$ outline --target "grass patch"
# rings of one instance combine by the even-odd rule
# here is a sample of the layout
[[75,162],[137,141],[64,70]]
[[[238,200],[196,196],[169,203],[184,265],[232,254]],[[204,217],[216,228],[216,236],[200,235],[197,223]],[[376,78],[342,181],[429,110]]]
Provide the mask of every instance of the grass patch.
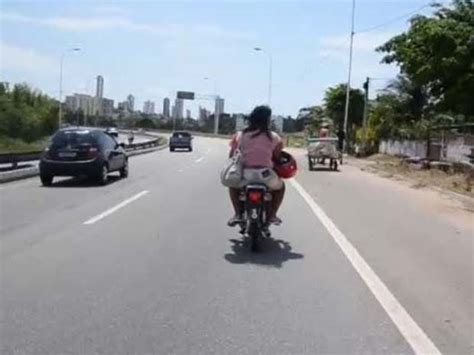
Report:
[[18,153],[43,150],[48,144],[48,138],[46,137],[38,141],[28,143],[20,139],[15,139],[7,137],[0,137],[0,153]]
[[287,146],[289,147],[298,148],[302,148],[307,147],[307,139],[304,133],[300,132],[301,133],[296,133],[290,134],[286,136],[288,140],[287,141]]

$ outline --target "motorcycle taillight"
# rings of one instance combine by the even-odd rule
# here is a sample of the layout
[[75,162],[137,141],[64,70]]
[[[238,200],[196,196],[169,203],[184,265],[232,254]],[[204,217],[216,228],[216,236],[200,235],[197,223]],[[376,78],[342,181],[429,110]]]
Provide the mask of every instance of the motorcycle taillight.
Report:
[[248,199],[251,203],[256,204],[260,204],[262,201],[262,193],[259,191],[251,191],[249,192],[248,193]]

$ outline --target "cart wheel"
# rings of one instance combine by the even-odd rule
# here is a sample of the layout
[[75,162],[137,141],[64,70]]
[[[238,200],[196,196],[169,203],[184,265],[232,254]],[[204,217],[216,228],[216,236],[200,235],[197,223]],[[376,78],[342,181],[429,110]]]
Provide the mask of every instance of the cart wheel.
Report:
[[312,171],[313,169],[313,162],[311,158],[308,158],[308,165],[309,171]]

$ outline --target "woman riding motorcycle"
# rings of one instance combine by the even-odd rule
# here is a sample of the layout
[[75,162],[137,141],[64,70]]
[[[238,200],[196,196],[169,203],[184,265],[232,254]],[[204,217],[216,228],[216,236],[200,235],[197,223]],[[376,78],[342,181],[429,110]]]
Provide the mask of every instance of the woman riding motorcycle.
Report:
[[[269,212],[269,222],[273,224],[278,225],[282,223],[281,219],[277,217],[277,212],[283,200],[285,190],[285,186],[283,182],[274,170],[274,161],[280,158],[283,147],[283,143],[278,134],[270,130],[271,115],[273,111],[267,106],[256,106],[248,118],[249,126],[243,132],[239,132],[232,138],[231,143],[230,157],[232,157],[236,149],[240,149],[242,156],[243,176],[243,180],[240,185],[241,188],[250,183],[260,182],[266,184],[271,191],[272,195],[272,200]],[[242,217],[241,205],[239,200],[240,188],[229,188],[230,196],[235,211],[235,215],[228,222],[228,226],[235,226],[241,221]]]

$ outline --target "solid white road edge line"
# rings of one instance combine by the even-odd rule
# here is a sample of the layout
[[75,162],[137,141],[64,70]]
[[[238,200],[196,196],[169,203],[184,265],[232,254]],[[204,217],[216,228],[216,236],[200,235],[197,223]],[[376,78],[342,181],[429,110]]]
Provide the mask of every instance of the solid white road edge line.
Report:
[[197,163],[201,162],[201,161],[205,158],[201,157],[196,160],[194,161]]
[[134,201],[142,197],[148,193],[150,191],[146,190],[145,190],[125,200],[117,205],[90,219],[83,223],[84,225],[88,225],[93,224],[106,217],[129,204]]
[[416,354],[441,354],[440,351],[399,302],[383,282],[344,235],[309,194],[295,179],[291,179],[290,182],[321,222],[357,272],[391,319],[402,335]]

